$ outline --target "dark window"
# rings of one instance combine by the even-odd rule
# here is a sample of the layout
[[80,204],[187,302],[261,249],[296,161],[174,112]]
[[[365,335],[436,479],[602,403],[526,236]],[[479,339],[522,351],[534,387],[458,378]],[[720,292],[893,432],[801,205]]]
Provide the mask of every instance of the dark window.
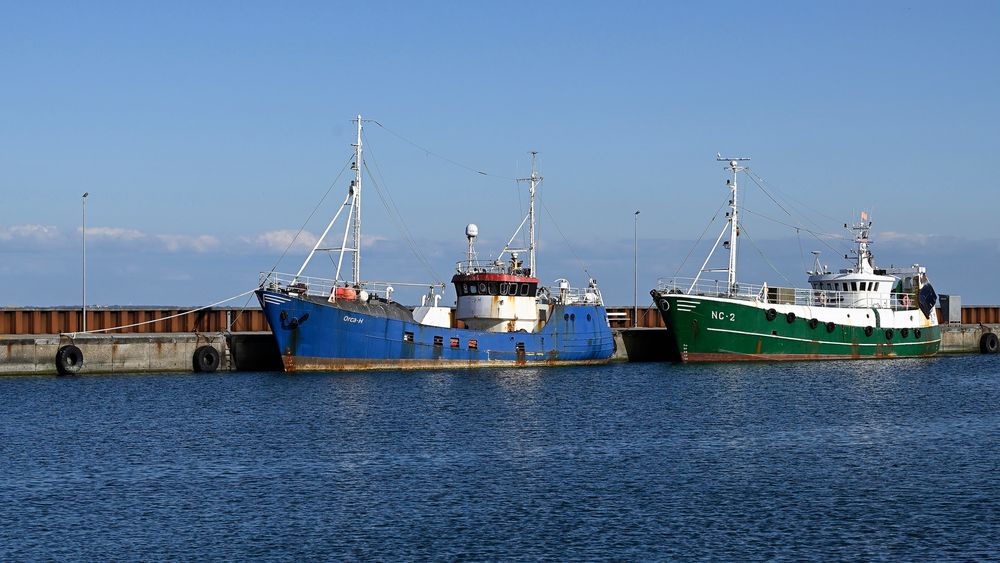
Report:
[[529,284],[525,283],[522,283],[520,289],[520,295],[523,296],[527,296],[529,291]]
[[453,338],[450,338],[450,347],[453,348],[458,348],[459,346],[459,338],[455,337],[451,337]]
[[468,348],[473,350],[478,349],[478,341],[474,339],[470,339],[468,342]]
[[507,295],[508,293],[508,284],[504,283],[500,283],[499,285],[500,295]]
[[434,336],[434,342],[433,340],[434,346],[438,347],[443,346],[443,337],[441,336]]
[[489,285],[489,293],[492,295],[497,295],[498,293],[498,286],[497,282],[490,282]]
[[851,282],[851,285],[852,291],[857,291],[857,282]]
[[404,332],[403,337],[403,341],[406,342],[413,342],[414,338],[414,336],[413,332]]

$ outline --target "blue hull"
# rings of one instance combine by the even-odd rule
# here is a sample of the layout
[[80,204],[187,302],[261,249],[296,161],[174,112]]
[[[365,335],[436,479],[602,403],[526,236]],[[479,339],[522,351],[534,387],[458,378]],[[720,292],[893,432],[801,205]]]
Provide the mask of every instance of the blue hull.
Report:
[[331,303],[260,289],[257,294],[282,356],[286,371],[310,371],[376,369],[466,368],[496,366],[593,364],[609,362],[614,352],[614,340],[603,306],[577,304],[552,306],[549,320],[540,332],[490,332],[467,329],[434,327],[417,324],[405,309],[396,304],[347,302]]

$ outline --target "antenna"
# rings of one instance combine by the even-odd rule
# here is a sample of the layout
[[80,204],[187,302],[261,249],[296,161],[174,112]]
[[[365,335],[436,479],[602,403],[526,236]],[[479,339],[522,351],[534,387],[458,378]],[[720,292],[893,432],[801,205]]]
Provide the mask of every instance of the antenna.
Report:
[[739,162],[749,161],[750,157],[744,157],[722,158],[721,153],[717,153],[717,161],[727,161],[727,166],[732,172],[733,177],[729,183],[731,192],[730,206],[731,210],[729,219],[730,227],[728,277],[728,286],[730,294],[735,294],[737,289],[736,267],[737,245],[737,239],[739,235],[738,202],[737,173],[745,170],[747,168],[740,165]]
[[535,212],[534,208],[536,187],[542,179],[537,170],[536,162],[538,151],[530,151],[531,157],[531,176],[528,178],[520,178],[516,181],[530,181],[529,194],[529,211],[528,215],[529,231],[529,245],[528,249],[529,255],[529,267],[530,275],[534,277],[538,277],[536,272],[535,247]]

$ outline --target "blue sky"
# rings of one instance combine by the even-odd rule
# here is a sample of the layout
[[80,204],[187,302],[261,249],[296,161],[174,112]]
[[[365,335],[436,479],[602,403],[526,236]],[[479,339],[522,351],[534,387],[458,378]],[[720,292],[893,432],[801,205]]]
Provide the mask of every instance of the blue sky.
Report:
[[[674,274],[726,194],[716,152],[752,156],[752,170],[803,213],[788,217],[747,181],[745,226],[762,252],[743,241],[741,279],[804,284],[803,263],[816,248],[834,268],[841,265],[828,246],[761,215],[835,234],[863,208],[873,213],[879,263],[925,263],[940,293],[961,294],[965,303],[998,304],[992,282],[1000,263],[1000,230],[996,216],[1000,73],[996,72],[998,4],[890,2],[673,4],[664,2],[430,3],[285,4],[240,2],[118,3],[7,3],[0,22],[0,194],[0,283],[5,289],[0,305],[72,305],[80,301],[80,195],[88,190],[88,291],[90,303],[200,305],[246,291],[271,267],[337,175],[351,151],[352,117],[359,112],[426,149],[426,153],[373,124],[366,130],[372,162],[437,276],[446,280],[464,252],[464,224],[480,224],[482,254],[494,253],[519,222],[525,194],[509,179],[528,173],[528,150],[539,150],[542,175],[540,275],[547,282],[562,276],[584,284],[581,260],[600,282],[610,304],[631,304],[633,212],[639,209],[639,295],[643,303],[657,278]],[[430,277],[413,258],[373,191],[366,191],[364,278],[423,281]],[[320,232],[347,190],[343,177],[278,270],[295,270],[304,256],[301,241]],[[680,273],[688,276],[705,252],[700,245]],[[434,154],[504,178],[484,177],[438,158]]]

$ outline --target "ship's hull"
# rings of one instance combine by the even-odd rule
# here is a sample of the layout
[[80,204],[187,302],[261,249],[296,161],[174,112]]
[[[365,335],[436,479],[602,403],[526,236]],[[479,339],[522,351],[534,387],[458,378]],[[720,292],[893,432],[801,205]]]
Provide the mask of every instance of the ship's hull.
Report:
[[768,361],[878,359],[934,356],[940,346],[940,330],[935,318],[929,319],[918,309],[898,310],[874,308],[816,307],[787,304],[775,304],[744,299],[654,292],[653,296],[666,326],[670,341],[666,343],[682,362],[741,361]]
[[549,320],[539,332],[496,332],[427,326],[414,322],[406,310],[396,304],[349,302],[339,301],[335,304],[318,300],[260,289],[257,294],[276,340],[286,371],[319,371],[342,370],[462,368],[513,366],[597,364],[609,362],[614,352],[614,339],[603,307],[594,305],[552,305]]

